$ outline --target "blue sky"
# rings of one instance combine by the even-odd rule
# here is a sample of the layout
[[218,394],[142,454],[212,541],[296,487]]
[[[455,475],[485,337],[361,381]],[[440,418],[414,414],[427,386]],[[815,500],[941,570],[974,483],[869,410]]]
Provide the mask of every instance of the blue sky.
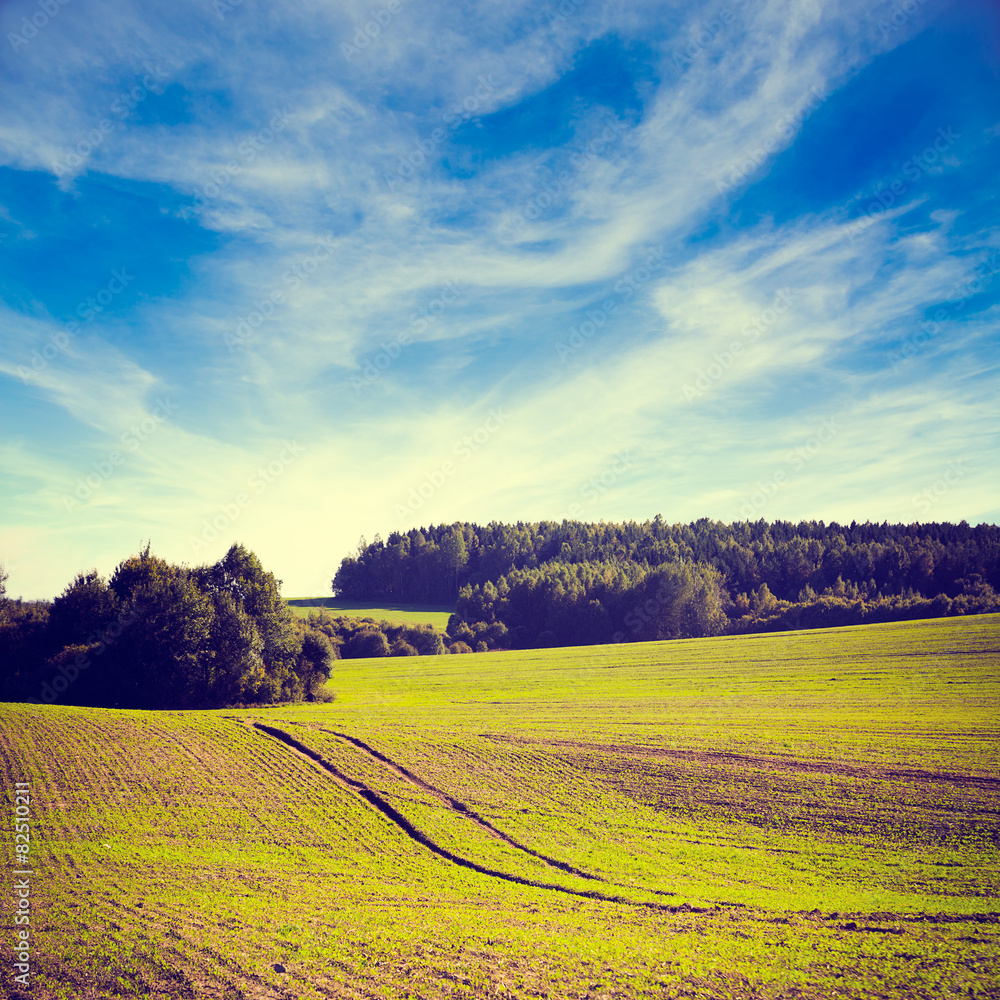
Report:
[[168,560],[201,565],[242,540],[283,580],[286,596],[321,594],[359,537],[454,520],[798,519],[997,522],[1000,328],[1000,9],[990,0],[885,2],[748,0],[708,3],[329,2],[65,0],[52,15],[35,0],[0,5],[0,553],[13,595],[53,598],[81,570],[109,571],[147,539]]

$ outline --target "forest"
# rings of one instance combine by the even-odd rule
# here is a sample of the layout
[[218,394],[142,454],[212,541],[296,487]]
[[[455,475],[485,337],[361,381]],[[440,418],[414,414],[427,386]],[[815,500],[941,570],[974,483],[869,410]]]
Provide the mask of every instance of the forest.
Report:
[[357,554],[343,559],[331,586],[339,597],[376,602],[457,603],[448,627],[448,639],[479,650],[632,641],[831,626],[1000,611],[1000,527],[944,523],[918,525],[764,521],[727,524],[707,519],[688,524],[667,524],[659,515],[653,521],[618,523],[550,522],[478,525],[470,523],[432,526],[360,543]]

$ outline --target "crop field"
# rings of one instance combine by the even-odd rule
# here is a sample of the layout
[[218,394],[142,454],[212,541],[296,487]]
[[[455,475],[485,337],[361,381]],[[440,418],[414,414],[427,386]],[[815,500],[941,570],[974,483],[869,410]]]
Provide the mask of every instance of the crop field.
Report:
[[13,924],[4,917],[1,996],[47,998],[574,998],[1000,998],[1000,615],[827,630],[613,646],[336,662],[329,704],[195,712],[144,712],[19,705],[0,705],[4,856],[10,858],[14,782],[28,782],[32,801],[32,986],[21,993],[11,981]]
[[333,597],[291,599],[286,602],[295,615],[306,618],[312,611],[325,609],[328,613],[336,617],[370,618],[376,621],[384,621],[396,625],[432,625],[440,631],[446,631],[448,620],[455,609],[450,605],[392,604],[381,607],[372,607],[367,602],[346,600]]

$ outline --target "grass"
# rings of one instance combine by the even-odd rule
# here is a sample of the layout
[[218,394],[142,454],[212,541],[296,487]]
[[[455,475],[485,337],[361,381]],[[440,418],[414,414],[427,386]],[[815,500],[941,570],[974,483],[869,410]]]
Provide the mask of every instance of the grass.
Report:
[[323,609],[336,617],[370,618],[376,621],[384,621],[396,625],[432,625],[441,632],[445,631],[450,617],[454,612],[454,606],[427,604],[391,604],[380,607],[372,607],[368,602],[347,600],[331,597],[290,599],[286,602],[295,615],[306,618],[312,610]]
[[[10,817],[13,781],[31,782],[37,859],[33,997],[190,996],[272,997],[827,998],[999,996],[1000,782],[996,774],[1000,700],[1000,615],[805,632],[635,645],[337,662],[333,704],[206,712],[135,712],[20,705],[0,706],[0,769]],[[10,968],[10,930],[0,940],[3,968]]]

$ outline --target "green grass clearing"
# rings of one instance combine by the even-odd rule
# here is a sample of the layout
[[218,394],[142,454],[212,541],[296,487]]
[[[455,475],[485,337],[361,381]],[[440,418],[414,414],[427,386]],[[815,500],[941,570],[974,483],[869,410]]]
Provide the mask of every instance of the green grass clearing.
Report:
[[383,621],[398,625],[432,625],[441,632],[446,631],[448,621],[455,607],[444,605],[396,604],[374,607],[366,602],[345,600],[333,597],[294,598],[286,601],[293,613],[300,617],[307,617],[311,611],[324,609],[335,617],[371,618],[377,621]]

